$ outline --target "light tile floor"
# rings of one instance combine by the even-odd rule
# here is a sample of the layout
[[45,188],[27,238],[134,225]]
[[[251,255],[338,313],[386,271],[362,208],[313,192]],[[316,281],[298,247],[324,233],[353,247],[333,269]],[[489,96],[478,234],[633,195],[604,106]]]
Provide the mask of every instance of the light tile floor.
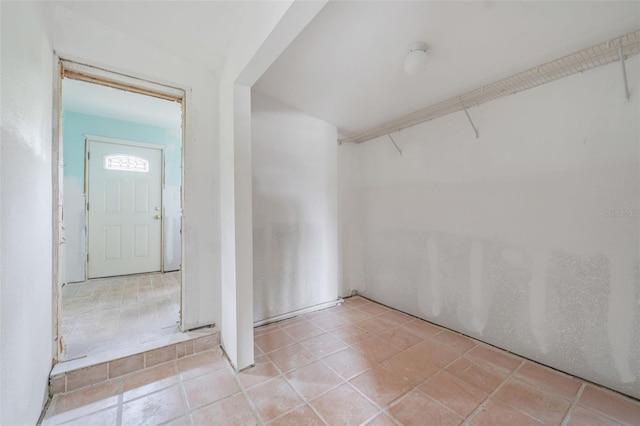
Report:
[[90,388],[55,396],[48,410],[44,424],[105,425],[254,425],[341,425],[354,424],[387,425],[540,425],[608,425],[640,423],[640,402],[587,383],[359,297],[352,297],[340,306],[255,329],[256,366],[235,375],[221,352],[211,351],[174,361]]
[[64,349],[60,361],[65,361],[95,354],[109,350],[120,349],[154,341],[175,333],[181,333],[178,327],[180,303],[180,272],[135,275],[91,280],[85,282],[66,284],[62,289],[61,332]]

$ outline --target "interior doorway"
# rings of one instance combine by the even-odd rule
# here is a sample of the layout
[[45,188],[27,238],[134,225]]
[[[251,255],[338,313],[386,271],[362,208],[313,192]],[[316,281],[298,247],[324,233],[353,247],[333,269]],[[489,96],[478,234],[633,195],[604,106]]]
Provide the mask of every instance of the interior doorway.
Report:
[[[56,312],[57,360],[63,362],[79,358],[104,357],[109,353],[122,354],[155,344],[161,345],[181,330],[182,296],[182,237],[183,91],[166,87],[171,94],[147,89],[149,82],[126,78],[126,85],[117,80],[125,77],[89,68],[89,74],[65,70],[61,73],[58,146],[61,166],[57,199],[60,204],[57,220],[59,224],[58,275],[58,300]],[[96,78],[92,71],[115,78]]]

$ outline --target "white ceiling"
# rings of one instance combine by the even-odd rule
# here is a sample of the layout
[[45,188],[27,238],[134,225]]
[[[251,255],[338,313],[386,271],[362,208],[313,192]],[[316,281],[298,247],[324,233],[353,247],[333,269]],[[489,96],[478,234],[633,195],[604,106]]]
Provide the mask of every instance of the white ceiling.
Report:
[[[395,1],[373,2],[334,2],[329,3],[303,31],[255,85],[254,89],[337,126],[342,134],[367,129],[474,88],[636,29],[640,26],[640,2],[506,2],[484,1],[458,2],[405,2]],[[424,74],[412,77],[403,73],[402,64],[409,45],[417,40],[429,44],[429,66]]]
[[145,124],[176,130],[181,128],[181,107],[180,103],[140,94],[130,92],[96,84],[65,78],[63,82],[63,110],[120,120]]
[[84,0],[86,1],[60,1],[56,3],[59,7],[67,8],[150,44],[166,52],[186,60],[206,67],[212,70],[217,70],[223,65],[240,20],[249,8],[259,7],[258,2],[245,1],[116,1]]

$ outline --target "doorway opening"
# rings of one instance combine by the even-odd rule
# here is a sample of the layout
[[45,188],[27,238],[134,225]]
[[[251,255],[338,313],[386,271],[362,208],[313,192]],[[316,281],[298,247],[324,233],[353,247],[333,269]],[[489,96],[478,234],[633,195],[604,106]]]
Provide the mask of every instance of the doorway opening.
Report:
[[58,224],[58,245],[54,280],[57,284],[56,329],[57,362],[62,362],[82,358],[104,358],[138,350],[157,343],[160,347],[181,331],[183,264],[182,226],[183,162],[183,91],[87,66],[61,60],[58,119],[58,187],[54,198],[60,205],[54,209],[54,223]]

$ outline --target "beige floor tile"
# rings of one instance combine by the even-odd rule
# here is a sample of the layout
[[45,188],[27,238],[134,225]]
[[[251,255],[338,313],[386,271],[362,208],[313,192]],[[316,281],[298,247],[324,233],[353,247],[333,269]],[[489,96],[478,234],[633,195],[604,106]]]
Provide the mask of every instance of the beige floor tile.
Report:
[[444,407],[434,400],[419,390],[416,390],[411,392],[404,398],[395,405],[389,409],[389,413],[402,424],[407,426],[416,425],[430,425],[447,426],[460,425],[463,421],[463,419]]
[[278,418],[269,424],[271,426],[322,426],[325,424],[308,405],[304,405]]
[[122,425],[160,424],[181,416],[185,415],[186,412],[178,386],[175,385],[171,387],[142,397],[123,404],[122,413]]
[[592,385],[587,385],[584,390],[578,403],[584,407],[601,413],[614,420],[623,424],[634,425],[640,423],[640,402],[635,401],[611,391],[596,387]]
[[442,328],[421,320],[416,319],[412,321],[404,324],[403,323],[402,327],[419,337],[425,339],[432,337],[441,332],[444,329]]
[[330,331],[341,327],[349,323],[349,319],[343,317],[335,314],[331,314],[310,320],[313,324],[326,331]]
[[444,371],[435,375],[418,388],[457,414],[462,417],[467,417],[486,399],[488,395],[469,384]]
[[351,346],[363,356],[375,363],[381,362],[392,357],[401,350],[392,345],[387,344],[383,339],[376,337],[370,337]]
[[174,363],[169,363],[157,366],[123,377],[123,388],[124,392],[123,396],[125,401],[177,384],[178,380],[176,367]]
[[578,406],[573,409],[570,415],[570,417],[567,423],[567,426],[582,426],[586,425],[593,426],[610,426],[619,425],[620,423],[616,422],[600,413],[594,411],[588,410]]
[[177,361],[177,366],[183,380],[185,380],[216,370],[228,367],[228,363],[223,354],[219,354],[212,350],[208,351],[202,352],[186,357],[182,358]]
[[508,376],[508,374],[490,365],[481,366],[465,358],[460,358],[447,367],[447,371],[453,374],[459,378],[473,385],[487,393],[493,392]]
[[301,344],[318,358],[321,358],[344,348],[348,345],[330,334],[326,333],[302,341]]
[[390,311],[390,309],[376,303],[370,303],[368,304],[364,304],[358,307],[358,309],[359,309],[366,313],[373,315],[379,315]]
[[461,354],[468,351],[474,347],[477,343],[471,339],[456,333],[446,330],[431,338],[435,341],[446,346],[455,351]]
[[337,373],[344,379],[347,380],[369,369],[375,364],[371,361],[352,348],[346,348],[342,350],[323,358],[322,361]]
[[540,426],[542,423],[511,407],[497,400],[493,399],[484,405],[483,409],[473,418],[471,424],[475,426]]
[[494,367],[509,373],[513,372],[521,363],[522,359],[501,350],[482,345],[478,345],[467,353],[465,356],[471,360],[481,365],[488,364]]
[[383,319],[375,316],[358,322],[357,321],[356,325],[366,331],[374,335],[378,335],[394,327],[396,324],[391,321]]
[[238,374],[237,377],[242,387],[246,389],[268,380],[278,375],[279,371],[271,361],[264,355],[257,355],[255,358],[255,364],[253,367],[246,369]]
[[240,388],[233,374],[227,368],[215,370],[184,382],[184,388],[189,409],[194,409],[214,402],[239,392]]
[[399,325],[407,323],[413,321],[415,318],[401,312],[393,310],[388,311],[378,316],[381,319],[392,322],[395,325]]
[[356,343],[364,340],[373,336],[372,334],[354,325],[349,324],[334,330],[329,333],[349,345],[352,345]]
[[397,327],[398,328],[393,328],[382,333],[380,333],[379,337],[387,341],[397,347],[401,349],[406,349],[419,343],[423,340],[423,339],[410,332],[403,328]]
[[247,393],[255,405],[258,412],[265,421],[270,421],[304,403],[303,401],[293,389],[286,380],[281,377],[278,377],[271,380],[255,386],[247,391]]
[[551,393],[539,390],[517,379],[510,379],[495,395],[496,398],[527,414],[532,417],[537,419],[546,424],[556,425],[560,425],[571,404],[570,401]]
[[384,369],[377,366],[349,381],[351,384],[367,397],[375,403],[382,409],[412,389],[412,385],[407,380]]
[[61,330],[64,349],[60,359],[63,361],[85,356],[91,356],[160,339],[170,334],[177,334],[181,331],[176,327],[168,332],[166,327],[174,325],[179,321],[180,297],[180,272],[171,272],[163,274],[156,273],[139,276],[131,276],[89,280],[85,282],[65,284],[62,289]]
[[347,384],[343,384],[338,388],[328,392],[310,402],[325,420],[331,425],[359,425],[376,415],[380,411],[373,404]]
[[581,385],[580,381],[569,376],[529,361],[526,361],[516,374],[515,377],[526,383],[539,389],[557,394],[571,400],[576,396]]
[[394,421],[389,417],[383,413],[381,413],[367,424],[367,426],[397,426],[397,423]]
[[268,354],[268,357],[283,373],[303,366],[309,364],[318,359],[311,352],[301,345],[296,343],[296,344],[277,350]]
[[117,406],[112,408],[95,412],[86,416],[64,423],[65,426],[85,426],[89,425],[94,426],[112,426],[117,424]]
[[[205,339],[189,348],[177,346],[170,361],[132,373],[127,372],[140,366],[141,357],[110,364],[111,374],[118,376],[100,385],[85,387],[73,392],[55,395],[44,417],[43,426],[63,424],[85,425],[117,424],[121,412],[122,424],[211,425],[225,424],[328,425],[369,424],[442,425],[467,423],[473,425],[519,425],[560,424],[564,419],[567,425],[636,424],[640,414],[640,403],[611,391],[594,386],[453,332],[395,311],[359,297],[347,299],[343,305],[255,329],[255,366],[235,375],[220,349],[188,354],[211,343]],[[100,289],[84,287],[70,288],[65,303],[78,309],[92,303],[110,329],[122,315],[139,316],[137,302],[126,298],[170,294],[169,277],[141,276],[113,280],[99,280]],[[65,332],[90,336],[97,328],[89,322],[96,312],[80,312],[74,324],[64,324]],[[154,337],[140,326],[139,335],[124,338],[130,343]],[[166,300],[156,299],[156,315],[164,312]],[[580,398],[567,414],[581,386],[585,386]],[[104,367],[97,367],[87,373],[104,375]],[[164,354],[157,353],[157,362],[166,361]],[[111,345],[116,342],[104,341],[94,347]],[[83,375],[74,378],[80,386]]]
[[198,426],[217,425],[258,425],[259,421],[251,409],[243,394],[237,394],[231,397],[193,411],[191,413],[191,417],[194,425]]
[[411,356],[406,352],[402,352],[380,363],[380,366],[393,374],[405,379],[414,386],[419,384],[440,370],[439,368],[432,365],[427,362]]
[[430,340],[426,340],[421,342],[407,350],[407,354],[417,359],[425,361],[440,368],[443,368],[458,358],[459,354],[445,346]]
[[295,339],[288,334],[284,331],[276,327],[275,329],[267,333],[259,335],[255,337],[255,342],[260,348],[263,352],[268,353],[273,351],[290,345],[295,343]]
[[328,367],[321,362],[318,361],[288,373],[287,372],[286,377],[290,385],[302,395],[305,399],[311,399],[328,390],[341,384],[344,381]]
[[325,333],[324,330],[311,323],[307,321],[304,321],[282,329],[292,337],[298,341],[303,340]]

